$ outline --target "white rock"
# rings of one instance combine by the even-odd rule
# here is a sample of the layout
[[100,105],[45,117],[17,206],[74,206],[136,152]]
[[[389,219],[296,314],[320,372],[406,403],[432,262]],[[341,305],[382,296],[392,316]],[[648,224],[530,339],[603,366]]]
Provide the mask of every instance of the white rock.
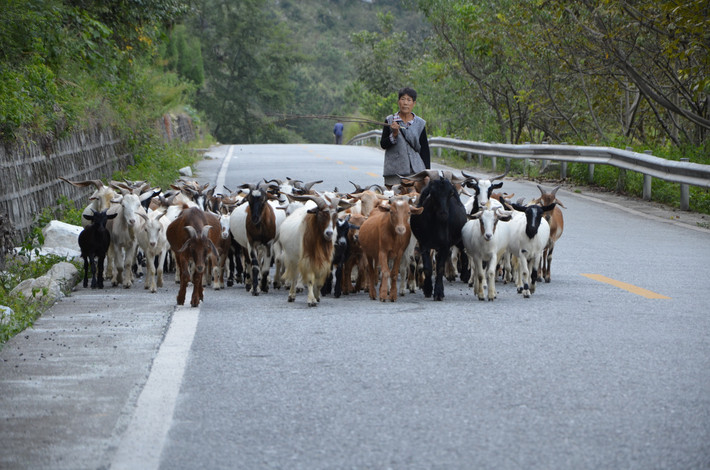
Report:
[[42,230],[44,240],[43,249],[69,249],[75,251],[79,251],[78,237],[84,227],[82,227],[69,224],[55,220],[51,220]]
[[66,262],[61,262],[52,266],[52,268],[44,275],[49,277],[52,280],[58,283],[63,291],[70,291],[76,284],[79,278],[79,271],[72,263]]
[[35,279],[28,279],[19,283],[11,292],[11,296],[21,292],[26,299],[52,303],[64,296],[63,291],[69,291],[76,283],[79,276],[79,272],[73,264],[66,262],[60,262],[55,265],[44,275]]
[[28,279],[23,281],[19,284],[11,291],[11,295],[16,295],[20,292],[27,300],[53,303],[64,295],[58,282],[45,275],[35,279]]
[[180,175],[183,176],[188,177],[192,177],[192,171],[190,167],[188,166],[189,167],[184,167],[178,170]]
[[14,311],[10,308],[6,306],[0,305],[0,325],[5,325],[10,324]]

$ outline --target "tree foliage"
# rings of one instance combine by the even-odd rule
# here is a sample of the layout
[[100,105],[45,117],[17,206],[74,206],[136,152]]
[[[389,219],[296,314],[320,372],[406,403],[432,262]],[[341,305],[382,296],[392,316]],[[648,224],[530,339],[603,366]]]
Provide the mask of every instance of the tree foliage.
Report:
[[[710,26],[710,7],[707,2],[644,1],[636,2],[601,0],[568,1],[494,2],[459,0],[419,1],[420,8],[432,25],[436,39],[439,69],[444,71],[448,84],[459,83],[462,96],[469,96],[468,107],[472,116],[480,116],[482,103],[497,124],[499,137],[511,142],[549,140],[582,142],[607,141],[622,138],[628,141],[699,145],[707,139],[710,59],[707,31]],[[466,84],[461,83],[460,74],[466,76]]]
[[162,104],[166,103],[166,88],[175,86],[179,95],[189,89],[169,74],[161,76],[156,73],[153,62],[156,45],[167,27],[188,11],[187,2],[180,0],[156,0],[149,2],[137,0],[5,0],[0,20],[0,140],[10,141],[26,134],[49,140],[61,136],[73,127],[98,123],[117,125],[143,124],[163,112]]

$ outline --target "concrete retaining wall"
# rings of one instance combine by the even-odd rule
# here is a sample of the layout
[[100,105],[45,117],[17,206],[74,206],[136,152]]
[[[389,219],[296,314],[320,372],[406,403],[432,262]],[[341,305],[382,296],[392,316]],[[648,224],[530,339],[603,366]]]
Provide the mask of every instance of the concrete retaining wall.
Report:
[[6,214],[15,242],[19,241],[27,235],[37,215],[42,213],[45,208],[56,206],[60,196],[65,196],[69,199],[81,203],[88,203],[88,196],[94,191],[95,187],[79,188],[59,180],[59,176],[76,181],[105,178],[133,163],[133,156],[128,153],[124,144],[110,128],[79,132],[43,147],[36,143],[24,144],[0,145],[0,214]]

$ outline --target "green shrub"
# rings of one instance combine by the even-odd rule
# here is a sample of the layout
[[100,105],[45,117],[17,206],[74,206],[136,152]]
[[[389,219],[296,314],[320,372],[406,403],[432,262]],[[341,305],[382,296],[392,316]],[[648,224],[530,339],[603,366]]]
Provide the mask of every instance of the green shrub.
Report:
[[155,138],[138,141],[132,141],[130,145],[134,156],[135,164],[123,171],[116,173],[113,178],[119,180],[124,178],[130,180],[147,180],[154,186],[166,189],[179,178],[178,170],[187,166],[191,166],[199,160],[200,155],[184,143],[176,141],[166,144]]

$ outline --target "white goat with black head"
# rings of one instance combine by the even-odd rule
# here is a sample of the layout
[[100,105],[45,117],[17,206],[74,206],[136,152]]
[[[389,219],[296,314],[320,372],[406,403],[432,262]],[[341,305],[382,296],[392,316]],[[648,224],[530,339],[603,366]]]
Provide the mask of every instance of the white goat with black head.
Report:
[[512,208],[517,212],[509,223],[511,232],[508,248],[509,253],[517,258],[518,264],[514,274],[517,290],[527,298],[535,291],[537,277],[542,255],[550,237],[550,230],[548,222],[543,218],[543,214],[554,209],[555,203],[545,206],[535,204],[526,206],[517,203],[509,204],[502,199],[503,206]]

